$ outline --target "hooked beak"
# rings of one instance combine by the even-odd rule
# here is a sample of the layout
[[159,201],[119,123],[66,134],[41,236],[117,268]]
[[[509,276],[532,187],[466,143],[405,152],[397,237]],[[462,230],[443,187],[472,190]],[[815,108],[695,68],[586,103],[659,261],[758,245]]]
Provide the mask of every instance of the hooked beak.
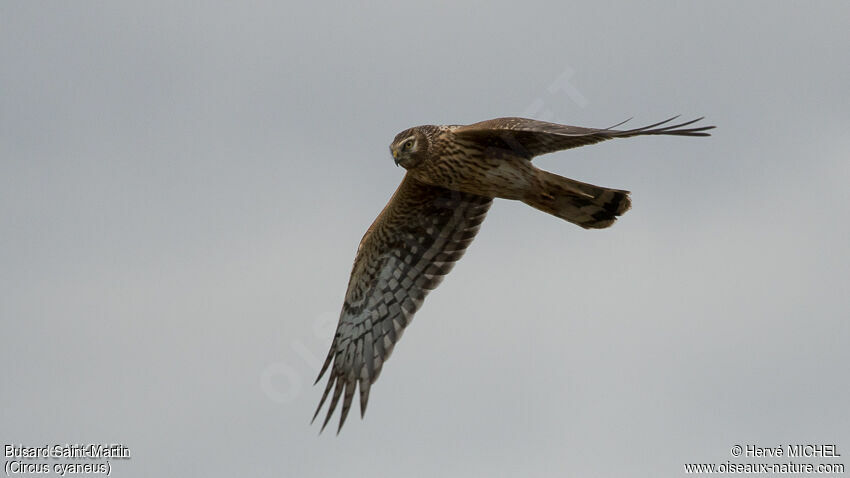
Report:
[[398,152],[396,149],[392,148],[391,147],[391,151],[394,161],[394,162],[397,167],[399,166]]

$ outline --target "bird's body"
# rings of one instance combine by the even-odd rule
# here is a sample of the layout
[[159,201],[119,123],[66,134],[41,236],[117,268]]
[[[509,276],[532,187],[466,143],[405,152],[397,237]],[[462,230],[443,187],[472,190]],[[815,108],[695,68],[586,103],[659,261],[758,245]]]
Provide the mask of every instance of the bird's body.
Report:
[[424,183],[479,195],[511,199],[521,199],[526,191],[533,186],[536,168],[525,158],[493,149],[489,152],[487,147],[454,134],[458,126],[443,126],[434,128],[426,126],[423,129],[428,140],[430,155],[434,158],[430,161],[424,161],[417,167],[410,170],[411,175]]
[[521,118],[499,118],[469,125],[434,126],[428,125],[408,129],[398,134],[390,147],[395,162],[408,171],[392,198],[364,235],[358,248],[336,334],[317,382],[333,363],[330,377],[314,418],[333,389],[333,394],[323,428],[328,422],[340,398],[344,400],[339,427],[343,424],[349,410],[355,390],[359,386],[361,415],[365,412],[369,391],[395,344],[430,290],[434,289],[462,255],[476,234],[494,198],[520,200],[533,207],[583,227],[596,229],[608,227],[632,206],[628,191],[594,186],[541,170],[532,165],[531,159],[538,155],[620,137],[651,135],[707,136],[705,131],[714,127],[683,128],[699,120],[659,128],[671,120],[631,130],[596,129],[567,126]]

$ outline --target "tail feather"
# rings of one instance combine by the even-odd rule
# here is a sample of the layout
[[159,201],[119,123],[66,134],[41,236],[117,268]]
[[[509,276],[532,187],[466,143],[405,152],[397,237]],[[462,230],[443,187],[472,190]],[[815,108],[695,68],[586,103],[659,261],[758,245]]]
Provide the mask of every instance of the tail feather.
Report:
[[612,225],[618,217],[630,209],[631,203],[629,196],[629,191],[605,188],[569,179],[546,171],[538,170],[537,177],[537,183],[533,189],[527,193],[523,200],[526,204],[587,229],[595,229],[606,228]]

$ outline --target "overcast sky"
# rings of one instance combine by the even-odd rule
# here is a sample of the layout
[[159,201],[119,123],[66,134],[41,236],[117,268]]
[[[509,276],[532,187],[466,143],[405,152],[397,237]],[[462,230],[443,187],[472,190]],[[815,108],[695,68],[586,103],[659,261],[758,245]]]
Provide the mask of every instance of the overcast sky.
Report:
[[[679,476],[685,463],[759,462],[730,456],[731,446],[836,443],[844,458],[807,461],[849,464],[850,448],[850,272],[850,49],[847,2],[668,2],[570,5],[566,2],[368,3],[207,2],[195,8],[168,2],[1,2],[0,11],[0,443],[36,446],[70,443],[124,443],[132,452],[130,461],[111,460],[115,477],[186,476],[447,476]],[[718,126],[711,138],[648,137],[616,141],[546,156],[536,165],[571,178],[632,191],[633,209],[609,230],[587,231],[516,202],[497,200],[469,252],[418,313],[373,388],[365,421],[352,413],[339,436],[308,423],[323,390],[311,386],[330,343],[359,239],[395,189],[404,171],[393,166],[387,147],[396,133],[413,125],[469,123],[500,116],[523,116],[601,128],[631,117],[636,127],[680,113]]]

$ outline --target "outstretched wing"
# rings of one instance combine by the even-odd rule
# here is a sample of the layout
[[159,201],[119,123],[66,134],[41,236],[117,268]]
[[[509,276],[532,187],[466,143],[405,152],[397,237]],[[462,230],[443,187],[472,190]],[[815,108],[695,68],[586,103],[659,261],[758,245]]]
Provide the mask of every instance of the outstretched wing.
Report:
[[330,367],[329,380],[312,420],[317,416],[333,387],[333,393],[322,429],[326,426],[341,396],[343,400],[338,432],[346,419],[356,387],[359,385],[361,416],[365,413],[370,387],[374,383],[397,341],[430,290],[434,289],[462,255],[475,236],[492,202],[492,198],[459,192],[425,184],[415,179],[408,173],[384,209],[367,231],[359,245],[337,329],[327,357],[316,383]]
[[604,129],[587,128],[563,125],[523,118],[506,117],[494,119],[454,128],[453,132],[459,140],[468,140],[488,148],[507,151],[529,159],[542,154],[591,144],[614,138],[621,138],[644,135],[710,136],[706,132],[715,126],[706,126],[690,128],[684,128],[704,118],[700,118],[679,124],[664,126],[679,116],[661,122],[640,128],[625,130],[611,129],[621,124]]

